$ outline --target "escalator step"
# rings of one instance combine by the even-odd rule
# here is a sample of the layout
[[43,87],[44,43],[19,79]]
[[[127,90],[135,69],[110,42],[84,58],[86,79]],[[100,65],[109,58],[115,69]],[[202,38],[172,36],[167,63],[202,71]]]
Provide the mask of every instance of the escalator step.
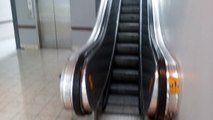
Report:
[[112,83],[114,84],[111,84],[110,88],[110,92],[113,94],[124,95],[136,95],[137,97],[138,93],[138,84],[118,84]]
[[[118,114],[125,115],[123,114],[128,115],[138,115],[139,113],[138,107],[130,106],[119,106],[111,105],[107,105],[106,109],[105,110],[106,113],[113,114]],[[121,120],[119,119],[113,119],[116,120]]]
[[139,22],[139,15],[137,14],[121,14],[120,17],[120,21],[123,22]]
[[129,106],[138,106],[139,101],[137,100],[139,100],[137,96],[133,96],[123,95],[117,95],[111,94],[108,99],[108,104],[112,105],[116,105]]
[[113,78],[113,81],[115,82],[119,82],[126,83],[124,82],[129,83],[138,83],[139,76],[139,72],[137,70],[133,70],[127,69],[128,70],[124,69],[114,69],[112,73],[113,75],[112,74]]
[[116,49],[119,54],[132,54],[135,55],[133,54],[138,54],[139,48],[138,44],[127,44],[119,43],[116,45]]
[[139,41],[139,34],[138,33],[124,32],[119,32],[118,35],[118,42],[129,43],[127,42],[132,43],[138,43]]
[[99,118],[101,120],[141,120],[140,116],[138,115],[136,115],[122,114],[123,115],[117,114],[106,113],[102,114]]
[[140,1],[138,0],[123,0],[122,3],[122,5],[139,5]]
[[121,7],[121,13],[138,13],[139,15],[140,8],[139,10],[139,6],[125,6]]
[[118,55],[120,56],[115,56],[115,65],[118,67],[128,67],[126,68],[131,67],[132,68],[133,67],[138,68],[139,66],[139,58],[135,56],[124,56]]
[[139,32],[139,27],[140,29],[139,23],[120,23],[119,26],[119,31],[124,32]]

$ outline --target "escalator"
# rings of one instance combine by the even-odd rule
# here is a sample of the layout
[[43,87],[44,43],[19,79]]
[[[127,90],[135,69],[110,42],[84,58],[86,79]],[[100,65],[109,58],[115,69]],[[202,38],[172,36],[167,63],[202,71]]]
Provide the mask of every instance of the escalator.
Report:
[[117,33],[113,63],[111,70],[110,78],[109,82],[110,82],[106,106],[98,119],[110,119],[133,118],[139,118],[139,91],[140,75],[139,77],[140,71],[140,56],[139,58],[140,51],[139,47],[140,41],[140,0],[122,0],[121,5],[120,15],[118,26]]
[[[160,120],[171,118],[175,115],[177,108],[177,99],[179,93],[171,92],[171,88],[170,77],[175,83],[179,78],[176,76],[172,76],[174,72],[178,72],[174,64],[170,65],[171,56],[168,57],[167,51],[163,49],[156,39],[160,39],[155,35],[154,22],[152,4],[152,0],[103,0],[101,3],[96,24],[92,34],[87,43],[81,50],[77,52],[71,57],[62,74],[60,85],[61,95],[65,108],[74,110],[76,114],[82,116],[94,113],[94,119],[101,120],[144,120],[147,116],[151,119]],[[174,61],[171,63],[177,63]]]

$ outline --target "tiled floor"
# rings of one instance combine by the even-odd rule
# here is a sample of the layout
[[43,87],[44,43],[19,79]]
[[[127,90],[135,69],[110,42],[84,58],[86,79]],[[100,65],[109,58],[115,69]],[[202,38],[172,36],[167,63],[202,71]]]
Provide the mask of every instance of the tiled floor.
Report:
[[57,50],[53,49],[39,50],[16,50],[15,45],[15,41],[13,31],[12,23],[5,25],[0,25],[0,74],[0,120],[74,120],[91,119],[91,117],[78,117],[71,111],[67,111],[63,108],[63,104],[61,103],[59,91],[59,75],[65,65],[68,58],[73,52],[69,50]]
[[5,39],[1,39],[0,37],[0,59],[2,59],[11,55],[14,54],[15,50],[16,52],[15,39],[12,35],[11,37]]
[[[14,50],[9,56],[5,56],[0,59],[0,120],[75,120],[83,118],[78,118],[70,111],[64,110],[63,106],[60,100],[59,89],[59,75],[66,62],[68,57],[70,56],[72,52],[68,50],[17,50],[19,51]],[[86,117],[86,119],[90,119],[90,117]]]

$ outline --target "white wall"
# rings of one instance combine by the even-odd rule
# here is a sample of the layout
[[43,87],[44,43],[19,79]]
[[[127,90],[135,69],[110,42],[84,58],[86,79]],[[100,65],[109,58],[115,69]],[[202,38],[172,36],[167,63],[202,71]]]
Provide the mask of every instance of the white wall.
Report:
[[10,0],[0,0],[0,22],[5,21],[12,20],[12,15],[11,11]]
[[180,109],[179,116],[178,120],[212,120],[213,110],[213,62],[213,18],[212,14],[213,8],[213,0],[158,0],[160,2],[161,24],[165,40],[168,47],[176,57],[180,63],[183,71],[183,88],[181,104]]
[[12,14],[11,9],[10,0],[0,0],[0,40],[6,40],[4,39],[14,38],[14,32],[12,20]]
[[0,24],[0,42],[2,40],[14,38],[14,34],[13,23],[11,22],[7,23]]
[[72,38],[72,45],[74,49],[77,48],[79,48],[86,43],[89,38],[92,31],[93,30],[86,30],[78,29],[80,30],[73,29],[73,27],[82,28],[88,28],[92,29],[96,21],[96,7],[95,0],[71,0],[71,18]]

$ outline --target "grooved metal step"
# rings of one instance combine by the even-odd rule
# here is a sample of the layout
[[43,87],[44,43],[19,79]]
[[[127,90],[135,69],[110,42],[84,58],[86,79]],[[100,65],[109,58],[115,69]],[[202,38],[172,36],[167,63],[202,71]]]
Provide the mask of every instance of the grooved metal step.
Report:
[[119,32],[118,35],[118,42],[129,43],[127,42],[132,43],[139,43],[139,34],[138,33],[128,32]]
[[118,53],[119,54],[132,54],[130,55],[138,54],[139,48],[138,44],[134,44],[130,43],[132,44],[124,43],[118,43],[116,46],[116,50]]
[[136,95],[137,96],[139,91],[138,84],[124,84],[118,83],[120,84],[113,83],[112,85],[111,83],[110,89],[110,93],[114,94],[123,95]]
[[113,75],[112,74],[113,78],[113,81],[117,82],[121,82],[124,83],[122,82],[126,83],[124,82],[129,83],[138,83],[139,76],[139,72],[137,70],[125,69],[114,69],[112,73]]
[[136,56],[122,56],[120,55],[118,56],[119,55],[115,56],[115,65],[118,67],[137,68],[138,67],[139,68],[138,64],[139,66],[139,58]]
[[139,22],[139,15],[137,14],[121,14],[120,17],[120,21],[123,22]]
[[108,104],[114,105],[129,106],[138,106],[139,105],[139,101],[137,100],[139,100],[137,96],[133,96],[123,95],[117,95],[111,94],[108,99]]
[[140,8],[139,10],[139,6],[125,6],[121,7],[121,13],[135,13],[139,14]]
[[132,106],[121,106],[117,105],[119,106],[113,105],[107,105],[106,109],[105,110],[106,113],[117,114],[125,115],[123,114],[128,115],[135,115],[139,114],[139,112],[138,107]]
[[123,0],[122,3],[122,5],[139,5],[140,1],[138,0]]
[[140,29],[139,23],[120,23],[119,26],[119,31],[122,32],[139,32],[139,27]]

